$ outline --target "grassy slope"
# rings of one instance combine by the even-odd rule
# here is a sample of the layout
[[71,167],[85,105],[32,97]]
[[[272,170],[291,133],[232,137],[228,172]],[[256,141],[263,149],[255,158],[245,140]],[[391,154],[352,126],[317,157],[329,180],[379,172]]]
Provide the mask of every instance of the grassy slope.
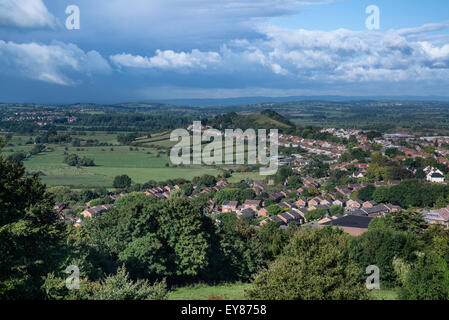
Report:
[[[214,286],[202,284],[191,286],[178,288],[170,292],[168,298],[170,300],[214,300],[218,299],[229,300],[245,300],[245,292],[250,286],[250,284],[235,283],[237,284],[228,283],[230,284],[223,284]],[[375,300],[398,300],[397,290],[374,290],[371,297]]]
[[[25,166],[29,172],[43,172],[42,179],[48,186],[64,185],[76,188],[104,186],[105,187],[112,187],[113,178],[117,175],[127,174],[137,183],[144,183],[150,180],[162,181],[174,178],[183,178],[188,179],[205,174],[217,175],[219,171],[213,168],[195,167],[181,168],[165,167],[166,163],[170,163],[169,157],[163,150],[159,151],[154,148],[148,148],[139,147],[139,151],[130,151],[128,146],[114,146],[112,151],[110,146],[98,147],[81,147],[77,148],[70,145],[63,145],[51,144],[47,146],[55,150],[43,152],[24,161]],[[85,156],[94,159],[96,166],[78,168],[69,166],[63,163],[65,146],[69,147],[67,153],[75,153],[81,157]],[[34,146],[24,144],[30,137],[18,136],[11,141],[15,145],[6,148],[3,153],[6,157],[9,153],[22,151],[27,153]],[[79,138],[90,139],[97,139],[103,142],[116,143],[116,136],[99,133],[95,135],[82,136]],[[157,144],[167,146],[171,143],[167,134],[156,136],[151,140],[162,140]]]
[[224,284],[215,286],[205,285],[197,285],[188,287],[184,287],[176,289],[170,293],[168,299],[171,300],[212,300],[216,299],[235,300],[245,300],[245,289],[249,288],[249,284],[236,283],[238,284]]

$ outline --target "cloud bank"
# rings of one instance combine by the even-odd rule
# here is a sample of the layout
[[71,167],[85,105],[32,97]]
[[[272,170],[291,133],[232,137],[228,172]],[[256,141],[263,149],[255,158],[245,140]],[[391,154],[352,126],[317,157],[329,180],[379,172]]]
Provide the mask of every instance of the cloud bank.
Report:
[[33,43],[28,43],[20,44],[12,42],[7,42],[0,40],[0,58],[2,62],[0,65],[0,73],[14,75],[18,75],[24,78],[36,80],[59,85],[74,85],[78,82],[77,77],[96,74],[102,74],[109,73],[111,69],[108,62],[96,51],[85,52],[73,44],[68,44],[59,42],[55,42],[49,45]]
[[364,81],[384,81],[389,82],[437,79],[448,81],[449,61],[449,44],[442,45],[429,41],[420,40],[417,35],[449,27],[448,21],[443,23],[411,29],[391,30],[385,33],[366,31],[355,31],[340,29],[332,31],[290,30],[272,26],[259,30],[265,40],[250,41],[245,39],[232,41],[224,45],[215,52],[202,52],[195,48],[191,53],[157,50],[155,55],[150,57],[126,53],[110,56],[111,60],[116,66],[138,68],[156,68],[174,70],[189,68],[192,73],[197,69],[204,70],[208,69],[212,72],[241,72],[259,70],[269,71],[274,74],[298,80],[355,82]]
[[54,28],[56,24],[56,19],[48,10],[42,0],[0,0],[0,27],[34,28]]

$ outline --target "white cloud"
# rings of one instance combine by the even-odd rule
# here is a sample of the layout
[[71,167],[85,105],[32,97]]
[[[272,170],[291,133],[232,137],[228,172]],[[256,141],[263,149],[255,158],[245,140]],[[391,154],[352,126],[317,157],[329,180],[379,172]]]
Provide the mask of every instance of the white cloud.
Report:
[[303,80],[310,80],[355,82],[360,81],[384,81],[389,82],[443,79],[448,76],[449,66],[449,43],[436,40],[421,41],[417,35],[449,27],[449,22],[438,23],[411,29],[391,30],[387,32],[355,31],[340,29],[332,31],[291,30],[274,27],[266,27],[259,31],[266,36],[268,40],[261,42],[255,42],[235,41],[236,47],[244,45],[248,47],[257,47],[257,61],[264,66],[270,65],[274,73],[288,76]]
[[81,75],[90,75],[100,73],[109,73],[111,69],[108,63],[98,52],[94,51],[85,52],[73,44],[67,44],[59,42],[55,42],[49,45],[33,43],[26,43],[20,44],[12,42],[7,42],[0,40],[0,59],[2,62],[0,65],[0,73],[12,75],[18,75],[22,77],[61,85],[75,85],[78,81],[72,79],[72,76],[77,77]]
[[36,28],[54,28],[56,24],[56,19],[48,10],[42,0],[0,0],[0,27]]
[[278,76],[282,76],[291,80],[359,82],[380,81],[390,82],[444,79],[449,73],[449,44],[436,41],[423,41],[406,35],[433,30],[447,25],[443,23],[413,29],[401,30],[391,30],[385,33],[368,31],[355,31],[339,29],[333,31],[291,30],[274,27],[259,29],[265,40],[236,39],[221,47],[218,52],[202,52],[194,49],[191,53],[158,50],[155,56],[149,57],[135,56],[128,54],[115,55],[110,58],[117,66],[145,68],[205,70],[225,74],[253,74],[255,78],[262,72],[270,72]]
[[[342,82],[340,83],[380,82],[391,83],[425,81],[443,81],[447,83],[449,79],[449,44],[445,36],[429,40],[425,33],[449,27],[449,23],[445,22],[439,24],[425,25],[421,27],[380,32],[339,29],[331,31],[293,30],[271,26],[258,29],[263,37],[255,40],[243,39],[235,39],[222,46],[217,52],[202,52],[196,49],[189,53],[157,50],[156,55],[149,57],[126,54],[116,55],[110,58],[118,67],[155,68],[170,70],[183,70],[211,72],[216,74],[240,76],[259,81],[261,74],[271,73],[279,78],[267,78],[267,82],[276,79],[285,79],[291,83],[305,81],[320,84]],[[417,35],[423,35],[424,41]]]
[[155,56],[149,57],[136,56],[124,53],[111,56],[110,58],[113,63],[120,67],[152,68],[169,69],[174,69],[197,68],[205,69],[209,66],[219,63],[221,59],[219,54],[216,52],[202,52],[194,48],[190,53],[182,52],[175,52],[171,50],[164,50],[166,51],[157,50]]

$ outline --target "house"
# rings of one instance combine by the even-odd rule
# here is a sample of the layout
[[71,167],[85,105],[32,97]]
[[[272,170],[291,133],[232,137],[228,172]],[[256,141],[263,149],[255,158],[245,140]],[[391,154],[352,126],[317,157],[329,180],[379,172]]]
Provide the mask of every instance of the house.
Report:
[[348,214],[352,215],[361,216],[368,216],[367,212],[363,210],[359,209],[355,209],[355,210],[349,212]]
[[238,207],[239,203],[238,201],[224,201],[222,204],[222,213],[235,212],[237,212]]
[[91,218],[99,215],[109,210],[109,209],[114,206],[111,204],[104,204],[106,205],[101,205],[90,208],[83,211],[79,214],[81,215],[86,218],[86,217]]
[[396,212],[402,210],[402,208],[400,206],[396,205],[388,204],[383,205],[389,209],[389,212]]
[[285,225],[285,222],[277,216],[274,216],[270,217],[264,220],[261,224],[265,222],[266,223],[270,221],[274,222],[280,226]]
[[316,197],[312,199],[308,202],[309,207],[314,206],[321,204],[321,202],[324,200],[318,197]]
[[330,206],[328,205],[320,205],[322,204],[318,205],[311,206],[307,209],[310,211],[320,209],[322,209],[328,212],[330,211]]
[[308,204],[307,200],[301,199],[300,199],[296,201],[296,206],[301,207],[306,207]]
[[288,225],[289,223],[294,221],[294,220],[293,216],[290,215],[286,212],[283,213],[276,216],[284,222],[284,224]]
[[369,163],[356,163],[358,164],[354,164],[355,168],[360,169],[368,169],[369,165]]
[[391,181],[387,181],[388,186],[394,186],[400,184],[401,181],[395,180]]
[[74,226],[78,228],[79,227],[80,227],[84,224],[80,217],[76,217],[74,222]]
[[211,199],[210,201],[209,199],[209,207],[203,211],[206,213],[210,213],[217,212],[219,211],[219,208],[217,204]]
[[298,212],[294,210],[290,210],[285,213],[293,217],[293,221],[298,222],[301,224],[304,224],[305,222],[305,220],[304,215],[303,215]]
[[326,217],[322,219],[317,222],[320,226],[321,225],[329,222],[333,220],[332,219],[328,217]]
[[65,206],[66,205],[62,202],[56,202],[53,208],[56,213],[60,213],[64,210]]
[[353,173],[352,177],[355,178],[363,178],[364,176],[364,172],[362,171],[357,171]]
[[362,207],[365,208],[371,208],[375,206],[377,206],[377,202],[376,202],[372,200],[373,201],[367,201],[362,204]]
[[335,188],[337,192],[341,194],[344,198],[350,197],[353,191],[353,189],[346,186],[336,186]]
[[253,185],[253,189],[256,194],[259,194],[265,191],[266,187],[266,184],[264,182],[260,181],[254,181]]
[[284,208],[291,209],[293,206],[294,205],[287,201],[283,201],[279,203],[279,207],[280,206]]
[[243,209],[247,209],[250,208],[256,211],[257,210],[261,207],[262,201],[260,200],[247,200],[243,203],[242,207]]
[[358,236],[362,234],[368,230],[368,226],[373,218],[371,217],[355,215],[347,215],[321,224],[321,226],[331,226],[341,228],[347,233],[353,236]]
[[364,202],[358,199],[354,199],[356,200],[350,199],[352,200],[347,201],[346,205],[348,209],[352,211],[353,210],[361,208]]
[[342,200],[336,199],[338,200],[333,201],[332,204],[332,205],[336,205],[344,207],[345,206],[345,202]]
[[289,211],[294,211],[298,213],[298,214],[304,218],[305,218],[306,213],[308,212],[308,208],[293,208]]
[[313,188],[311,187],[319,188],[321,186],[319,182],[314,179],[310,177],[305,177],[303,180],[304,187],[307,188]]
[[431,210],[423,213],[423,217],[427,223],[431,224],[439,224],[444,225],[448,230],[449,226],[449,205],[448,207],[436,210]]
[[220,189],[225,187],[227,184],[227,182],[223,180],[219,180],[221,181],[217,181],[215,185],[216,187],[220,188]]
[[249,218],[256,218],[257,216],[257,212],[254,210],[250,208],[245,208],[247,209],[242,209],[237,215],[238,218],[248,217]]
[[264,208],[261,209],[257,211],[258,217],[267,217],[268,215],[267,210]]
[[372,217],[382,216],[390,212],[390,210],[387,206],[383,205],[376,205],[378,206],[368,207],[364,207],[360,209],[360,210],[365,212],[367,216]]
[[444,175],[442,173],[436,172],[432,172],[434,173],[430,173],[426,176],[426,180],[429,182],[434,183],[444,183],[445,179]]
[[275,192],[277,193],[273,193],[269,195],[269,198],[273,200],[274,202],[278,202],[285,197],[284,196],[281,192]]

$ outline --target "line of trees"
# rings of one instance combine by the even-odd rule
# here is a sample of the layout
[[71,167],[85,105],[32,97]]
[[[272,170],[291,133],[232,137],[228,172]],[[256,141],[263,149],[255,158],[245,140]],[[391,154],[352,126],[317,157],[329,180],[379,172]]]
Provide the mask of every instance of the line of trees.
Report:
[[82,166],[86,167],[91,166],[95,166],[94,160],[90,158],[86,157],[79,157],[78,155],[74,154],[67,154],[64,158],[63,162],[69,165],[70,166]]

